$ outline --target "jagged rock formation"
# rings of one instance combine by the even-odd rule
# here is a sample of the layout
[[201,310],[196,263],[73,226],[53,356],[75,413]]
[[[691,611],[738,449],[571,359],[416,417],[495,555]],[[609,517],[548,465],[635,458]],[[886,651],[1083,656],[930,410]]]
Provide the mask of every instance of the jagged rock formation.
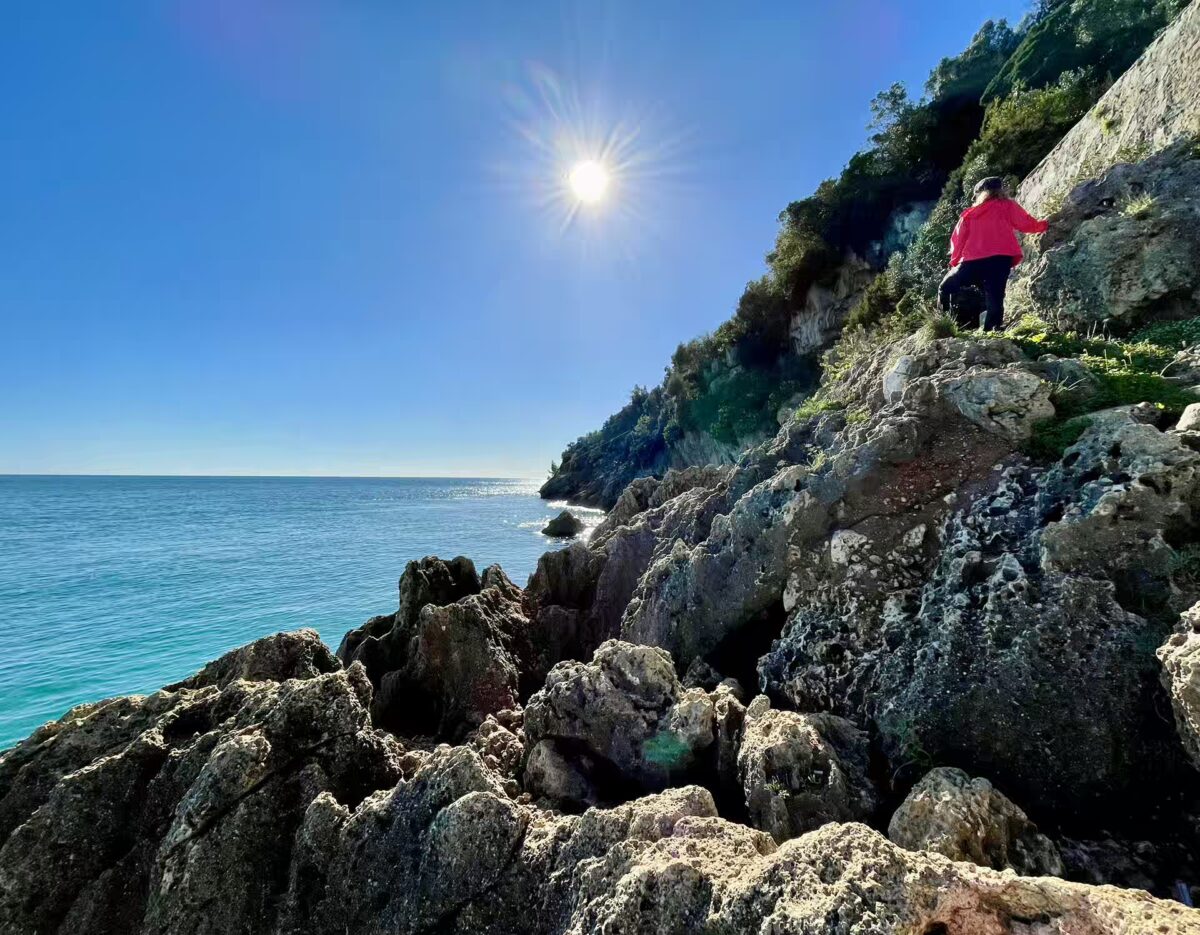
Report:
[[272,674],[265,662],[287,641],[320,655],[314,633],[269,638],[218,662],[227,678],[202,673],[176,689],[84,707],[46,727],[0,758],[0,926],[5,932],[244,933],[444,932],[546,935],[597,931],[844,932],[1016,932],[1043,925],[1077,933],[1196,932],[1194,911],[1138,893],[1044,879],[1028,880],[897,848],[863,825],[834,823],[777,847],[768,835],[721,819],[708,791],[692,785],[574,817],[547,812],[510,798],[502,778],[469,746],[414,752],[368,722],[369,685],[360,666],[324,673],[283,665]]
[[1191,317],[1200,304],[1200,207],[1193,196],[1200,184],[1200,153],[1190,138],[1138,163],[1120,163],[1097,179],[1075,186],[1056,215],[1053,230],[1042,238],[1040,255],[1026,275],[1027,291],[1037,312],[1065,328],[1107,327],[1127,331],[1153,320]]
[[669,654],[653,647],[608,641],[597,650],[591,663],[562,662],[549,672],[545,686],[529,700],[525,713],[525,733],[530,746],[524,784],[529,791],[568,804],[593,804],[625,800],[640,792],[659,790],[697,770],[700,760],[715,742],[715,718],[712,700],[702,689],[682,689]]
[[973,779],[959,769],[940,767],[929,771],[913,789],[891,818],[888,829],[888,838],[907,849],[940,853],[954,860],[961,860],[996,869],[1012,869],[1024,875],[1063,875],[1063,862],[1053,843],[1030,822],[1024,812],[985,779]]
[[867,820],[878,805],[877,793],[868,777],[868,737],[846,720],[829,714],[806,714],[771,709],[765,697],[760,695],[746,710],[737,757],[737,766],[750,823],[782,842],[833,821]]
[[493,713],[518,706],[521,675],[531,666],[534,654],[529,641],[529,622],[522,612],[522,593],[497,566],[488,567],[480,579],[471,560],[461,557],[447,563],[433,557],[409,563],[400,582],[400,608],[395,614],[373,618],[360,628],[347,634],[337,652],[344,664],[361,663],[375,690],[371,713],[376,723],[403,733],[458,738]]
[[839,333],[849,311],[876,275],[876,270],[868,263],[851,253],[846,256],[828,283],[816,283],[808,290],[803,305],[792,314],[789,331],[794,351],[798,356],[824,350]]
[[[571,464],[561,474],[613,508],[589,539],[544,555],[525,588],[464,558],[410,562],[400,580],[399,609],[349,632],[333,657],[310,630],[260,640],[153,694],[81,706],[0,756],[0,932],[495,933],[675,932],[876,935],[1018,935],[1200,932],[1200,912],[1135,891],[1054,878],[1148,888],[1161,896],[1200,881],[1200,629],[1199,625],[1200,438],[1194,413],[1143,403],[1110,404],[1111,381],[1069,356],[1045,357],[1036,341],[946,336],[934,324],[830,359],[824,398],[787,417],[776,434],[715,465],[672,470],[665,454],[645,478],[646,463]],[[1076,187],[1071,160],[1110,147],[1086,126],[1067,138],[1028,184],[1030,200],[1066,181],[1063,206],[1033,256],[1019,296],[1056,323],[1126,330],[1184,315],[1200,317],[1193,191],[1199,178],[1177,103],[1195,100],[1200,3],[1104,98],[1103,107],[1135,139],[1167,145]],[[821,299],[822,341],[856,286],[853,269]],[[1180,382],[1200,382],[1200,351],[1188,345],[1171,364]],[[1030,458],[1050,426],[1061,444]],[[1128,207],[1134,197],[1153,199],[1150,217]]]

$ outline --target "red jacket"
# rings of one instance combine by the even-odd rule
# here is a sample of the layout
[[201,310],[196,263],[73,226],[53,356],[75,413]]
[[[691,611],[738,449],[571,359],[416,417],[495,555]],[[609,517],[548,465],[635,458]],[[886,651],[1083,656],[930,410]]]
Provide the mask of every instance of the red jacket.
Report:
[[1023,258],[1023,253],[1014,231],[1029,233],[1045,233],[1049,223],[1032,217],[1014,199],[994,198],[965,210],[951,236],[951,266],[957,266],[960,262],[1002,255],[1011,256],[1014,268]]

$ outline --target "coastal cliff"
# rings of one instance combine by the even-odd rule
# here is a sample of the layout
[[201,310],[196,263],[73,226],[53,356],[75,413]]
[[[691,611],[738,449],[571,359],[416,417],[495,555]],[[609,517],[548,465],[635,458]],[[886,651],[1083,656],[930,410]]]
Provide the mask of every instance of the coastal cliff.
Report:
[[[752,373],[749,332],[731,329],[720,357],[707,345],[677,360],[678,385],[638,393],[612,430],[563,458],[553,490],[611,507],[591,536],[544,555],[525,587],[466,558],[410,561],[399,582],[398,609],[348,632],[334,654],[308,629],[259,639],[158,692],[81,705],[0,755],[0,931],[18,933],[713,933],[1020,935],[1200,932],[1200,858],[1200,240],[1195,70],[1183,66],[1200,46],[1200,0],[1176,18],[1128,71],[1060,129],[1061,74],[999,100],[1044,116],[1043,151],[1024,150],[1025,196],[1051,218],[1012,289],[1011,328],[999,337],[968,333],[928,309],[930,253],[979,166],[948,170],[937,200],[884,266],[838,253],[798,298],[755,292],[777,337],[795,360],[764,352]],[[787,396],[763,423],[738,422],[712,458],[661,425],[700,413],[732,372]],[[974,46],[973,94],[1009,76],[1062,26],[1063,9],[1057,3],[1024,34],[992,32]],[[967,161],[1006,155],[1002,108],[978,123]],[[914,192],[896,189],[881,217],[912,216]],[[930,101],[964,74],[950,61]],[[797,339],[812,369],[794,380]],[[1097,113],[1133,135],[1112,141]],[[713,463],[673,463],[681,449]],[[798,308],[826,316],[797,327]]]

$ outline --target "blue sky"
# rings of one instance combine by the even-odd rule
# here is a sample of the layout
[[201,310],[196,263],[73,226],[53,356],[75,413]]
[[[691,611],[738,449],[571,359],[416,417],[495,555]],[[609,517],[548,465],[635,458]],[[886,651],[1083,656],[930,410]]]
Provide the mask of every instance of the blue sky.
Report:
[[[960,50],[987,17],[1020,19],[1024,0],[843,0],[839,2],[385,2],[381,0],[113,0],[107,3],[26,3],[6,10],[0,50],[5,106],[0,128],[0,472],[539,475],[563,447],[623,404],[633,384],[656,384],[677,342],[711,329],[729,315],[746,281],[761,274],[781,208],[836,172],[863,142],[872,94],[898,79],[917,91],[936,60]],[[572,161],[613,140],[622,168],[606,200],[570,220],[560,181]]]

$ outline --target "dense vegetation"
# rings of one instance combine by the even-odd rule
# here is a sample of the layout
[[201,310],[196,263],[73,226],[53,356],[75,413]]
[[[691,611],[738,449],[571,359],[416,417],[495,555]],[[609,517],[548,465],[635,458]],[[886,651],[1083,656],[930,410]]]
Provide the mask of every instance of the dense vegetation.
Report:
[[[747,284],[733,316],[714,331],[677,347],[661,385],[653,390],[635,389],[629,404],[599,429],[569,445],[546,494],[571,496],[575,485],[566,476],[620,470],[622,484],[636,475],[662,470],[688,436],[707,437],[734,450],[774,430],[778,408],[815,388],[821,364],[797,355],[790,335],[793,318],[814,285],[829,285],[851,252],[882,272],[849,313],[839,355],[844,359],[852,348],[921,324],[945,267],[949,235],[976,181],[987,175],[1004,175],[1014,183],[1031,171],[1188,0],[1044,0],[1015,30],[1003,21],[987,21],[960,55],[943,59],[931,72],[919,100],[898,83],[875,96],[869,146],[852,156],[841,174],[783,210],[774,249],[766,256],[767,274]],[[930,212],[914,242],[908,244],[893,227],[899,212]]]

